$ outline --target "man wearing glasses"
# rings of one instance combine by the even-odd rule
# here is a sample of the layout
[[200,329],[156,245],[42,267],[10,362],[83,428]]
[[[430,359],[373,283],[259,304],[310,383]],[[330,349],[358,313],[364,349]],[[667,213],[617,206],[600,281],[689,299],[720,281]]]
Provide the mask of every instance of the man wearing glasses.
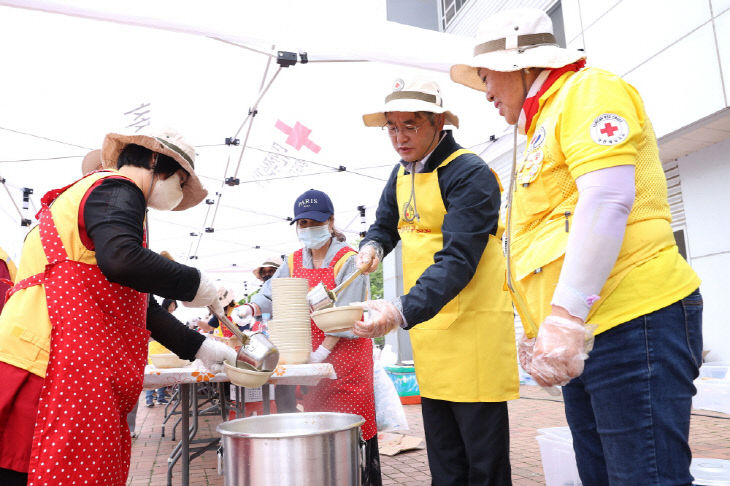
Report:
[[357,266],[367,273],[374,271],[383,257],[402,240],[404,295],[391,301],[367,301],[368,308],[377,312],[372,320],[355,324],[355,334],[364,337],[381,336],[400,326],[409,330],[422,402],[422,410],[432,484],[445,485],[511,485],[507,400],[518,398],[519,387],[512,306],[504,288],[505,266],[500,247],[502,229],[499,225],[500,187],[498,179],[481,158],[457,145],[450,130],[443,130],[445,122],[458,128],[458,118],[444,107],[438,85],[433,81],[415,80],[408,82],[397,80],[381,111],[363,116],[365,126],[383,126],[401,160],[394,168],[381,196],[374,223],[361,243]]

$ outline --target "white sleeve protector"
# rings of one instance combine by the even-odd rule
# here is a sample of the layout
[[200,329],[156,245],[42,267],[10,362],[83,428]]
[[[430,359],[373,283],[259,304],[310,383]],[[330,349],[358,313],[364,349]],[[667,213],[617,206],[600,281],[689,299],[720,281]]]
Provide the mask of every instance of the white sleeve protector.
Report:
[[627,222],[635,197],[635,168],[631,165],[623,165],[599,170],[587,173],[576,179],[579,195],[572,222],[563,266],[551,304],[565,308],[571,315],[585,320],[593,304],[599,297],[600,292],[616,262],[622,244]]

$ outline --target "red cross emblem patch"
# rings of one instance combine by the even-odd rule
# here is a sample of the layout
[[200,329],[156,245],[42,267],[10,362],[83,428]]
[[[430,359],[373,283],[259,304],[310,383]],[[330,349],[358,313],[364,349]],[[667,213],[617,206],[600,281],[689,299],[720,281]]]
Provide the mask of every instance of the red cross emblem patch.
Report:
[[629,128],[628,124],[621,116],[611,113],[604,113],[595,118],[590,127],[590,134],[593,141],[601,145],[615,145],[624,141],[629,136]]

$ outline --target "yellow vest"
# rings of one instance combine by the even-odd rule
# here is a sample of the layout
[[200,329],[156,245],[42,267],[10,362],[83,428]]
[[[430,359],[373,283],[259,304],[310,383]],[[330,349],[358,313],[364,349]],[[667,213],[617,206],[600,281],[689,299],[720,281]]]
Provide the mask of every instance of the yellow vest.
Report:
[[[505,264],[498,237],[490,236],[474,276],[467,286],[433,318],[417,325],[409,331],[414,355],[416,375],[421,395],[428,398],[460,402],[497,402],[519,398],[519,384],[515,343],[514,316],[508,294],[504,289]],[[443,248],[442,224],[446,213],[438,181],[438,169],[431,172],[415,174],[416,200],[428,203],[417,206],[421,219],[408,222],[401,217],[398,228],[402,242],[404,291],[408,292],[427,268],[434,263],[434,254]],[[406,176],[402,167],[398,174],[396,192],[399,209],[403,207],[411,193],[411,175]],[[456,151],[441,163],[439,167],[444,167],[460,155],[470,152],[462,149]]]
[[[0,360],[44,378],[49,359],[51,324],[46,303],[44,285],[36,285],[16,292],[7,302],[0,317]],[[81,179],[59,196],[51,206],[51,213],[58,232],[71,260],[96,265],[95,252],[86,248],[80,239],[78,214],[81,201],[88,190],[98,179],[118,174],[114,172],[100,172]],[[41,243],[38,225],[28,233],[25,241],[15,283],[42,272],[48,262]]]
[[[513,298],[529,337],[551,311],[550,303],[561,271],[570,228],[578,197],[575,179],[588,172],[620,165],[635,165],[636,181],[635,201],[628,218],[624,239],[618,258],[600,294],[600,298],[592,307],[586,322],[598,325],[597,334],[624,322],[664,307],[688,295],[699,286],[700,280],[678,252],[671,228],[666,183],[653,130],[640,97],[633,87],[611,73],[591,67],[576,73],[566,73],[553,84],[540,99],[540,108],[527,135],[528,139],[523,161],[517,165],[512,205],[509,266],[514,290]],[[599,144],[594,137],[609,123],[610,129],[625,128],[626,138],[617,144]],[[602,94],[587,101],[585,92]]]
[[[15,265],[11,259],[10,259],[8,254],[0,247],[0,260],[5,262],[9,272],[11,282],[15,282],[16,273],[16,269]],[[0,298],[4,299],[4,296],[0,296]]]

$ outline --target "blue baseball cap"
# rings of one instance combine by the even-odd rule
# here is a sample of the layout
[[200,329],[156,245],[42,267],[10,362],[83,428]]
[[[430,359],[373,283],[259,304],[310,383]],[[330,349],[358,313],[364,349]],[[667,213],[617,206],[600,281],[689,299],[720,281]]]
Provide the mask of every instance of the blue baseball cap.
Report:
[[294,218],[290,224],[294,224],[298,219],[309,219],[320,222],[327,221],[334,213],[334,207],[328,195],[322,191],[311,189],[302,194],[295,200],[294,207]]

